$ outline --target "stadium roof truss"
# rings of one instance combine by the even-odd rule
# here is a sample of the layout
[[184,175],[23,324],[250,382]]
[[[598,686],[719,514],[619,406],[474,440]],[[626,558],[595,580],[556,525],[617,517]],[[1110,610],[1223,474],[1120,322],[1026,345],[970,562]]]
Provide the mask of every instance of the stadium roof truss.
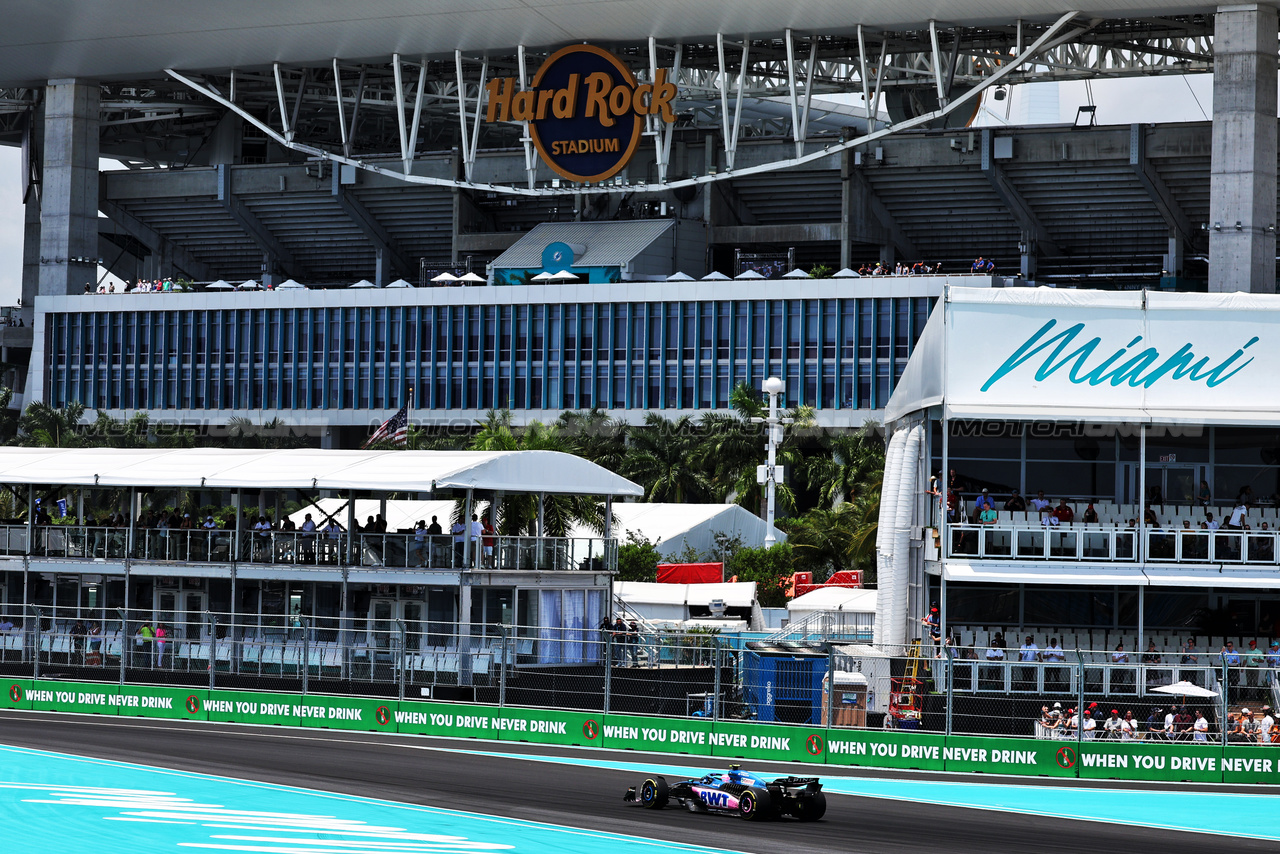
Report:
[[[988,88],[1024,82],[1212,71],[1212,17],[1205,15],[1137,20],[1086,20],[1070,11],[1050,23],[1017,22],[1004,27],[958,27],[932,21],[927,30],[907,32],[858,31],[848,36],[806,35],[787,30],[781,38],[755,39],[723,33],[696,43],[610,45],[644,82],[664,67],[680,89],[677,124],[663,126],[649,116],[644,145],[656,166],[654,177],[639,183],[618,179],[608,185],[568,185],[540,178],[527,127],[520,123],[484,124],[486,82],[496,76],[517,76],[523,88],[551,48],[517,47],[514,51],[477,56],[459,49],[451,58],[392,56],[387,62],[332,60],[324,65],[279,63],[267,68],[203,70],[166,69],[170,81],[103,85],[103,154],[110,155],[113,141],[142,135],[207,133],[229,110],[283,148],[316,160],[329,160],[413,183],[530,196],[670,190],[802,165],[910,128],[942,124],[965,125]],[[673,138],[688,133],[717,135],[721,149],[720,166],[705,174],[674,174],[671,157]],[[480,151],[524,147],[523,179],[491,178],[477,169]],[[744,166],[736,158],[741,139],[788,137],[794,144],[793,156]],[[28,109],[39,90],[0,89],[0,135]],[[423,173],[418,156],[457,148],[462,177]],[[143,158],[132,166],[161,165]]]

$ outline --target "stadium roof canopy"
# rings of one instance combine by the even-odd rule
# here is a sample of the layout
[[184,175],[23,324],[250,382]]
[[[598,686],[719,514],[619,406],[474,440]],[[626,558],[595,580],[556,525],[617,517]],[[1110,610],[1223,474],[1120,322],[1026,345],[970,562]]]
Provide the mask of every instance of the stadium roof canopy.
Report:
[[51,484],[92,487],[146,486],[199,488],[296,489],[348,489],[387,492],[449,488],[598,495],[643,495],[643,488],[583,458],[552,451],[405,451],[184,449],[180,450],[1,448],[0,453],[0,484]]
[[[1048,21],[1063,13],[1061,4],[1044,0],[963,0],[941,8],[935,0],[898,0],[892,4],[867,0],[804,0],[783,4],[760,0],[689,3],[684,0],[591,0],[569,3],[558,0],[367,0],[358,4],[343,0],[224,0],[204,4],[176,3],[171,0],[119,0],[109,3],[87,3],[82,0],[46,0],[12,9],[0,41],[0,85],[67,77],[111,78],[150,73],[168,67],[191,69],[260,67],[273,63],[328,63],[334,56],[354,60],[400,53],[406,56],[451,57],[456,49],[475,54],[526,44],[540,46],[585,41],[608,44],[656,39],[692,41],[721,32],[749,32],[758,37],[780,36],[787,27],[802,32],[833,34],[853,32],[858,25],[884,30],[924,27],[942,11],[949,25],[1010,24],[1017,20]],[[1214,5],[1180,0],[1095,0],[1078,9],[1084,17],[1112,18],[1214,11]]]

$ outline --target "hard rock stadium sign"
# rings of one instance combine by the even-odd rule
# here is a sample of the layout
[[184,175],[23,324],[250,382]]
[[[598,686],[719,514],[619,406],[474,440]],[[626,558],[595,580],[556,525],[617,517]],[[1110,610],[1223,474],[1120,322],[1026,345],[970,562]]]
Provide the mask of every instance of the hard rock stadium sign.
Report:
[[628,68],[614,56],[592,45],[571,45],[551,54],[533,77],[531,88],[521,91],[515,78],[497,78],[486,84],[488,101],[487,122],[527,122],[532,143],[549,167],[567,180],[590,183],[604,181],[620,172],[634,154],[642,137],[645,116],[653,116],[666,124],[676,121],[672,105],[678,88],[668,80],[666,69],[658,69],[652,83],[638,83]]

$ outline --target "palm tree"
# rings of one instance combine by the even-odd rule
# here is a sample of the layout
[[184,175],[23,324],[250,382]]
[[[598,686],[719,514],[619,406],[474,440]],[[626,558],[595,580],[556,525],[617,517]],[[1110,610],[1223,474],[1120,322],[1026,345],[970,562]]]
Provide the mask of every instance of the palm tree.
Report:
[[623,422],[609,417],[599,406],[587,410],[564,411],[553,425],[564,444],[565,449],[612,471],[619,472],[627,452],[628,426]]
[[817,490],[821,503],[829,507],[834,507],[845,501],[852,501],[861,491],[865,482],[884,468],[884,447],[877,422],[869,421],[857,432],[838,432],[824,437],[822,444],[825,453],[806,460],[802,474],[810,487]]
[[85,447],[85,429],[80,423],[86,408],[82,403],[72,402],[61,408],[55,408],[37,400],[28,405],[18,422],[20,433],[19,444],[30,447],[63,448]]
[[[729,485],[725,498],[733,497],[735,502],[755,512],[759,512],[761,489],[756,479],[756,467],[764,461],[765,443],[763,420],[768,413],[760,391],[742,382],[731,391],[730,402],[736,414],[728,417],[738,422],[738,430],[723,432],[721,441],[713,442],[709,450],[718,461],[718,480]],[[804,429],[816,423],[814,407],[802,405],[782,412],[781,417],[792,420],[777,450],[777,463],[793,473],[805,462],[799,441]],[[790,483],[777,484],[776,498],[779,509],[785,513],[794,511],[797,505],[795,492]]]
[[631,431],[631,451],[622,462],[622,474],[646,487],[646,500],[653,502],[697,503],[709,500],[713,494],[712,479],[698,464],[704,456],[691,416],[683,416],[672,422],[657,413],[649,412],[643,426]]

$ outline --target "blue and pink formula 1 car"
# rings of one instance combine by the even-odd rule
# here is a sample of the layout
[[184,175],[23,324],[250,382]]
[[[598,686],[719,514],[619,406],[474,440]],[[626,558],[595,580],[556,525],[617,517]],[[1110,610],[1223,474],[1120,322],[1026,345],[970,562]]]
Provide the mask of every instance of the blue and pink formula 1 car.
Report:
[[688,779],[669,783],[661,776],[648,777],[637,787],[630,787],[623,800],[651,809],[663,809],[671,800],[693,812],[733,813],[746,820],[763,820],[790,815],[801,821],[817,821],[825,815],[826,801],[818,778],[784,777],[769,779],[741,770],[740,766],[732,765],[727,772],[708,774],[698,779]]

